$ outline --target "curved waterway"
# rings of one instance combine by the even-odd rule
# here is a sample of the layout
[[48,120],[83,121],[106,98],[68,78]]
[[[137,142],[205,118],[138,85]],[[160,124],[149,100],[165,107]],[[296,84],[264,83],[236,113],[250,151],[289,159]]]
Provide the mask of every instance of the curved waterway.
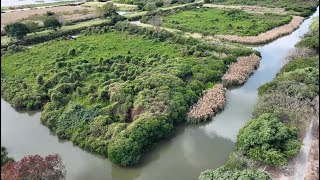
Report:
[[253,48],[261,52],[262,56],[260,67],[249,79],[245,85],[236,89],[228,90],[227,95],[227,103],[224,111],[213,118],[211,123],[194,126],[188,126],[179,128],[176,136],[170,140],[162,143],[156,147],[156,149],[148,154],[143,162],[140,166],[132,168],[122,168],[112,164],[108,159],[89,153],[74,146],[68,140],[67,142],[59,141],[57,137],[51,134],[47,128],[40,123],[40,112],[18,112],[11,107],[7,102],[1,99],[1,145],[7,147],[10,156],[18,160],[26,155],[35,154],[45,155],[53,153],[59,153],[62,157],[67,169],[67,180],[74,180],[171,180],[195,180],[199,176],[200,172],[209,169],[214,169],[224,164],[229,154],[235,150],[236,137],[239,130],[251,117],[254,105],[257,101],[257,88],[263,84],[273,79],[284,63],[284,59],[294,46],[307,31],[313,17],[319,16],[319,7],[317,12],[303,23],[300,28],[290,34],[264,46],[255,47]]

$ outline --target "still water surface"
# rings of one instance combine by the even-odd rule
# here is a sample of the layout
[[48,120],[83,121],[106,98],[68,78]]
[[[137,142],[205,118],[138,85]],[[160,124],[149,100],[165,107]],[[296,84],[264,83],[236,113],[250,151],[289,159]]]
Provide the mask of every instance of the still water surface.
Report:
[[49,130],[40,124],[40,112],[17,112],[5,101],[1,99],[1,145],[7,147],[10,156],[19,159],[26,155],[33,154],[47,155],[53,153],[59,153],[62,157],[67,169],[67,180],[74,180],[171,180],[195,180],[199,176],[200,172],[209,169],[214,169],[224,164],[229,154],[234,151],[236,138],[238,131],[251,117],[253,107],[257,101],[257,88],[263,84],[273,79],[282,66],[285,58],[288,53],[293,50],[294,46],[307,31],[309,26],[312,22],[312,18],[318,16],[319,12],[319,7],[317,12],[303,23],[300,28],[295,31],[290,35],[281,38],[264,46],[254,47],[263,55],[259,69],[249,79],[245,85],[227,92],[227,103],[224,111],[213,118],[211,123],[193,126],[180,127],[175,137],[168,141],[164,142],[157,146],[155,150],[149,153],[140,167],[128,168],[122,168],[112,164],[109,160],[100,156],[94,155],[74,146],[69,142],[59,141],[57,137],[50,134]]

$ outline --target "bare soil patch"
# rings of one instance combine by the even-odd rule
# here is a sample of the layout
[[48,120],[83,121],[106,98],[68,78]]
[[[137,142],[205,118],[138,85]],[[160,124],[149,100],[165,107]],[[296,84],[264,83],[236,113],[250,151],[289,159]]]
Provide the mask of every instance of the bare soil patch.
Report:
[[75,21],[80,19],[96,17],[95,8],[91,8],[78,6],[59,6],[57,7],[37,8],[33,9],[21,10],[13,11],[11,12],[1,13],[1,29],[6,25],[12,23],[29,19],[30,18],[35,18],[35,16],[39,16],[44,15],[47,11],[51,11],[55,13],[60,16],[61,20],[66,21]]

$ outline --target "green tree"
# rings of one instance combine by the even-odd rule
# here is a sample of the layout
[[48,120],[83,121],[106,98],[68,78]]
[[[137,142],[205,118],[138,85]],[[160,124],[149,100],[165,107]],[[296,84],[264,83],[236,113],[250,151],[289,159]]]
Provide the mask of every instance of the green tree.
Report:
[[144,10],[149,11],[147,12],[151,12],[155,10],[156,8],[156,4],[151,2],[149,3],[147,3],[144,8]]
[[29,28],[30,32],[34,32],[32,33],[36,34],[36,30],[39,29],[39,24],[35,22],[31,21],[27,21],[26,23],[25,21],[26,26]]
[[297,128],[289,128],[278,119],[275,115],[271,114],[263,114],[257,118],[250,121],[240,130],[237,140],[237,149],[244,152],[247,156],[257,161],[272,165],[283,165],[287,164],[288,159],[291,158],[299,152],[301,145],[298,140],[298,132]]
[[9,24],[4,27],[5,30],[8,35],[8,36],[13,37],[19,39],[23,39],[27,34],[28,33],[30,32],[29,28],[25,24],[18,22],[10,24]]
[[44,23],[44,27],[47,28],[52,29],[56,31],[57,31],[57,28],[61,28],[62,25],[61,24],[57,18],[52,16],[45,18],[43,22]]
[[118,8],[112,3],[106,3],[106,4],[99,8],[98,10],[101,15],[102,16],[106,18],[111,18],[109,17],[117,16],[118,14],[117,12]]

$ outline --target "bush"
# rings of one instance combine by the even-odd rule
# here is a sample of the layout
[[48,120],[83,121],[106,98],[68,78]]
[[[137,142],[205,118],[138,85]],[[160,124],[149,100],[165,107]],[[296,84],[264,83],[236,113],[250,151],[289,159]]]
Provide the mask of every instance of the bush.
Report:
[[122,138],[118,138],[110,143],[108,147],[108,157],[110,160],[112,162],[120,165],[123,166],[133,165],[138,163],[141,157],[141,151],[140,153],[141,148],[138,143],[132,140],[132,139],[121,137]]
[[2,170],[2,166],[9,162],[15,161],[11,158],[9,156],[8,158],[8,153],[6,149],[6,148],[1,146],[1,168]]
[[110,3],[108,2],[98,9],[98,10],[101,15],[102,16],[106,18],[118,15],[117,10],[119,9],[112,3]]
[[29,28],[30,32],[32,32],[36,34],[36,31],[40,28],[38,23],[32,21],[28,21],[26,22],[25,23],[28,28]]
[[61,28],[62,25],[61,24],[57,18],[56,17],[52,17],[50,16],[46,18],[45,18],[43,22],[45,28],[53,29],[53,30],[57,31],[57,28]]
[[215,170],[207,170],[201,173],[198,179],[199,180],[224,180],[250,180],[248,179],[257,180],[271,180],[271,177],[266,173],[262,171],[250,170],[251,169],[239,170],[231,170],[227,168],[223,167],[221,167]]
[[284,125],[275,115],[271,114],[262,114],[261,116],[248,122],[239,132],[237,140],[237,150],[243,151],[246,155],[254,160],[268,164],[273,165],[286,165],[289,159],[291,158],[299,152],[301,145],[298,140],[298,130],[295,128],[289,128]]
[[24,24],[19,22],[14,23],[10,24],[9,24],[4,27],[4,29],[6,32],[8,36],[13,37],[19,39],[23,39],[27,34],[28,32],[29,34],[30,30],[27,25]]

